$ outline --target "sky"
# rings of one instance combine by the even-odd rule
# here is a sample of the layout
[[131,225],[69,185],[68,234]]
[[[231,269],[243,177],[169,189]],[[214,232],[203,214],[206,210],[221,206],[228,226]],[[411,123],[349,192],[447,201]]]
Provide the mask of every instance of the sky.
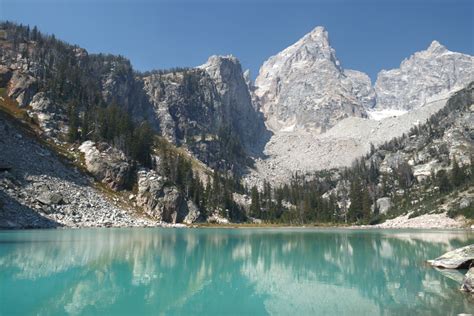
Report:
[[134,68],[141,71],[203,64],[209,56],[231,54],[239,58],[244,69],[249,69],[254,78],[265,60],[293,43],[317,26],[323,25],[328,30],[331,43],[343,67],[365,72],[374,80],[381,69],[397,68],[401,61],[417,51],[425,49],[436,39],[451,50],[474,55],[474,1],[470,0],[312,0],[147,0],[0,0],[0,20],[8,20],[32,26],[37,25],[42,32],[51,34],[72,44],[77,44],[92,53],[109,53],[122,55],[130,59]]

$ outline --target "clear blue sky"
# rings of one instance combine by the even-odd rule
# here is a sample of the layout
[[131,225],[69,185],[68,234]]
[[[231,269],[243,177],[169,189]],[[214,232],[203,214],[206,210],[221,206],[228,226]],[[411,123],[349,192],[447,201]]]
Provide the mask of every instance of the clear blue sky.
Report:
[[43,32],[51,33],[68,42],[84,47],[90,52],[121,54],[130,59],[135,68],[141,71],[178,66],[194,66],[204,63],[211,54],[232,54],[239,58],[244,68],[250,68],[254,78],[264,60],[288,46],[318,25],[324,25],[329,32],[331,42],[343,67],[364,71],[374,79],[379,70],[397,67],[403,59],[416,51],[425,49],[435,38],[451,50],[473,54],[474,40],[474,1],[470,0],[364,0],[360,1],[328,0],[303,1],[237,0],[161,0],[156,1],[106,0],[0,0],[0,19],[38,26]]

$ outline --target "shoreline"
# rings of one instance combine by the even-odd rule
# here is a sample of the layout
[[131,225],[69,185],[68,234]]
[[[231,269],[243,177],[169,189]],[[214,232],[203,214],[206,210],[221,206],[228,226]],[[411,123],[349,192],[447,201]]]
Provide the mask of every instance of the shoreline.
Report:
[[457,231],[474,232],[474,227],[467,226],[461,227],[424,227],[420,226],[416,227],[408,227],[403,226],[397,227],[389,227],[374,225],[295,225],[261,224],[250,224],[246,223],[242,224],[210,224],[206,223],[198,224],[168,224],[147,225],[139,226],[140,225],[120,226],[67,226],[36,228],[31,227],[19,228],[0,228],[0,232],[19,231],[46,230],[70,230],[93,229],[152,229],[156,228],[173,229],[283,229],[294,229],[298,230],[311,229],[332,230],[336,229],[343,230],[369,230],[392,231],[399,231],[403,230],[412,231],[420,230],[429,231]]

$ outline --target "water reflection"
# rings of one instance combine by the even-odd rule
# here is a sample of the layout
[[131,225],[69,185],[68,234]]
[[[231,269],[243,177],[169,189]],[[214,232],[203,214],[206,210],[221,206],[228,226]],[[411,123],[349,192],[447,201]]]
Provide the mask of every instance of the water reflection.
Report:
[[415,314],[445,315],[473,311],[472,302],[457,290],[460,275],[456,273],[440,272],[424,265],[424,261],[454,248],[474,242],[474,235],[464,232],[404,231],[301,230],[149,229],[110,229],[106,230],[76,230],[9,232],[0,233],[0,314],[152,314],[187,313],[220,314],[227,313],[250,314],[294,314],[301,315],[330,314],[355,315],[382,314],[386,315]]

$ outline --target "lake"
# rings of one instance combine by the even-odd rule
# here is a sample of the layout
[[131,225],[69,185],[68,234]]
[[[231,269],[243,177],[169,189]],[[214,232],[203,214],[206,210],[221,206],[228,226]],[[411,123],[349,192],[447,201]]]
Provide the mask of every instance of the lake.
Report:
[[451,249],[474,243],[474,234],[462,231],[403,230],[295,229],[194,229],[133,228],[127,229],[101,229],[0,231],[0,315],[161,315],[314,315],[454,315],[458,313],[474,313],[474,302],[468,295],[459,291],[461,272],[435,269],[425,264],[426,259],[434,258]]

